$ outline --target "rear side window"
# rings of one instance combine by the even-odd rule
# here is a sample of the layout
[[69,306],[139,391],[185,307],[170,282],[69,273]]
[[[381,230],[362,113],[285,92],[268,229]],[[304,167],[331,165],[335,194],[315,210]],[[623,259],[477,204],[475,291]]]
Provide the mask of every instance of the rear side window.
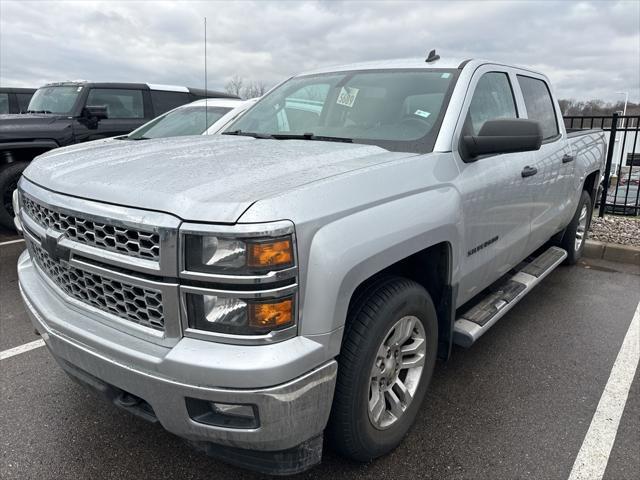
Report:
[[7,93],[0,93],[0,114],[5,114],[9,113],[9,97]]
[[188,93],[161,91],[157,91],[151,90],[151,98],[156,116],[162,114],[179,106],[189,103],[191,99]]
[[513,94],[509,80],[508,75],[502,72],[488,72],[481,77],[477,84],[470,104],[465,127],[471,130],[473,135],[477,135],[485,121],[492,120],[510,118],[517,118],[517,111]]
[[518,75],[518,82],[522,91],[527,112],[528,118],[535,121],[539,122],[543,133],[543,139],[548,139],[557,136],[559,131],[554,106],[550,92],[545,82],[541,80],[526,76]]
[[17,99],[19,112],[25,112],[28,110],[28,106],[31,98],[33,94],[29,93],[17,93],[16,95]]
[[143,98],[141,90],[121,89],[101,89],[98,88],[90,90],[86,104],[89,106],[106,106],[109,119],[138,118],[144,118]]

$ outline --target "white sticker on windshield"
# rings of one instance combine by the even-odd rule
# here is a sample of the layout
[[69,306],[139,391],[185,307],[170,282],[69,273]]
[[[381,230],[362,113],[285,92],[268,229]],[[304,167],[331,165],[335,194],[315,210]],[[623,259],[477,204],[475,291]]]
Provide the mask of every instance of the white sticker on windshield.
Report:
[[352,87],[342,87],[336,103],[350,108],[354,105],[359,89]]
[[83,88],[84,87],[80,86],[77,88],[77,92],[80,92]]
[[426,118],[430,116],[430,112],[427,112],[419,109],[415,111],[414,114]]
[[441,79],[442,78],[446,79],[450,77],[450,73],[444,73],[441,75]]

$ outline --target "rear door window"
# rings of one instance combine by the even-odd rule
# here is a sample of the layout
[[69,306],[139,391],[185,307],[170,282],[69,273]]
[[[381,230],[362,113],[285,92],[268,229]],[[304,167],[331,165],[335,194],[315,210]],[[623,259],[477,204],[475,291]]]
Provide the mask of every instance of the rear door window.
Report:
[[543,133],[543,139],[549,139],[559,135],[559,130],[554,106],[550,92],[546,83],[542,80],[526,76],[518,75],[518,82],[522,91],[527,112],[528,119],[539,122]]
[[30,93],[17,93],[16,95],[17,99],[19,112],[25,112],[28,110],[28,106],[31,98],[34,95]]
[[138,118],[144,118],[143,97],[141,90],[125,89],[107,89],[95,88],[90,91],[86,102],[87,106],[106,106],[109,119]]
[[0,93],[0,114],[8,114],[9,112],[9,95],[6,93]]
[[471,131],[473,135],[477,135],[485,121],[492,120],[514,118],[518,117],[514,96],[507,73],[502,72],[488,72],[481,77],[476,86],[469,108],[465,128]]
[[161,91],[151,90],[151,98],[154,109],[155,116],[162,114],[179,106],[189,103],[191,99],[189,93]]

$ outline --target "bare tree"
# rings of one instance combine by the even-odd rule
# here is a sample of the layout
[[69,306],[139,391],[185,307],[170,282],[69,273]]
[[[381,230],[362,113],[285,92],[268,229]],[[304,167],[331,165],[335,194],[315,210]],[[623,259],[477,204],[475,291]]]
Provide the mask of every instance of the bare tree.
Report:
[[225,84],[225,91],[230,94],[242,97],[244,82],[243,78],[236,74]]
[[251,81],[244,87],[241,96],[246,99],[250,98],[261,97],[267,90],[266,86],[263,82],[257,81]]
[[241,98],[246,99],[258,97],[262,96],[268,90],[264,82],[252,80],[248,81],[241,77],[240,75],[236,74],[225,84],[225,91],[230,94],[235,95]]

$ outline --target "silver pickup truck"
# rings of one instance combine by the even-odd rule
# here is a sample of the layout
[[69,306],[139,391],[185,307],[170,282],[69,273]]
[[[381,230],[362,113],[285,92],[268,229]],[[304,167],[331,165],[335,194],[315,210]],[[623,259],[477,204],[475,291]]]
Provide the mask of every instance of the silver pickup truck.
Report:
[[395,449],[408,431],[423,401],[437,358],[448,359],[454,343],[469,348],[557,265],[575,263],[582,253],[606,152],[602,131],[567,133],[546,76],[532,70],[479,60],[453,61],[431,59],[388,61],[317,70],[292,77],[267,94],[219,138],[188,137],[114,143],[42,155],[26,169],[15,198],[16,223],[28,245],[18,264],[21,291],[33,324],[62,368],[76,379],[101,391],[116,405],[164,427],[212,455],[261,472],[287,474],[304,470],[321,461],[323,432],[342,455],[365,462]]

